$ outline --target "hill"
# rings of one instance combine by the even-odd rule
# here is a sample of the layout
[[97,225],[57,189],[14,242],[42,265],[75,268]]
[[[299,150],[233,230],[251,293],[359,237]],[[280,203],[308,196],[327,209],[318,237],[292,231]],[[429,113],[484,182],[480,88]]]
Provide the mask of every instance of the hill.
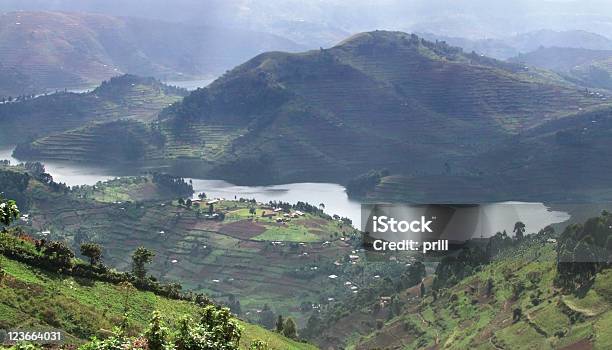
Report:
[[[608,349],[611,345],[607,328],[612,319],[611,302],[612,271],[609,265],[581,261],[558,264],[557,251],[578,251],[576,242],[568,244],[567,238],[575,234],[587,241],[600,232],[607,238],[611,234],[607,225],[605,232],[592,230],[600,223],[606,226],[609,220],[605,212],[602,217],[589,219],[584,223],[566,228],[561,235],[556,235],[550,227],[536,234],[528,235],[521,241],[499,233],[489,240],[477,240],[462,252],[445,257],[424,259],[424,265],[436,267],[427,270],[427,277],[402,288],[382,288],[365,291],[369,298],[346,304],[339,304],[330,312],[321,314],[310,330],[318,335],[319,345],[323,347],[344,338],[345,347],[351,349],[534,349]],[[562,282],[567,271],[574,271],[576,279],[567,284]],[[486,251],[490,258],[477,260]]]
[[[0,295],[2,299],[0,306],[0,326],[4,329],[23,328],[34,329],[62,329],[67,344],[81,345],[94,336],[104,338],[109,335],[112,328],[120,324],[126,311],[129,316],[129,334],[138,334],[147,329],[153,311],[159,311],[167,324],[176,325],[179,318],[186,316],[197,317],[202,307],[190,302],[169,299],[149,292],[135,290],[105,282],[64,276],[35,268],[0,255],[0,266],[2,274],[0,280]],[[247,349],[251,342],[257,340],[265,341],[271,349],[285,350],[290,349],[314,349],[312,345],[296,342],[257,326],[239,320],[239,325],[244,328],[240,349]]]
[[[346,183],[356,174],[384,168],[396,174],[435,173],[443,171],[445,163],[478,154],[504,142],[516,134],[551,120],[561,118],[580,109],[588,110],[606,102],[565,81],[555,74],[466,53],[442,43],[431,43],[413,35],[397,32],[376,31],[357,35],[332,48],[296,54],[273,52],[260,55],[232,70],[206,88],[197,91],[160,113],[158,130],[166,137],[164,147],[142,155],[141,161],[185,162],[200,175],[220,177],[238,183],[276,183],[296,181],[331,181]],[[59,144],[67,150],[87,142],[88,137],[73,139],[65,135],[54,135],[31,145],[31,157],[46,158],[57,157],[44,145]],[[92,160],[97,152],[92,148],[75,156],[71,160]],[[88,130],[93,136],[98,130]]]
[[82,93],[61,92],[35,97],[23,97],[0,104],[0,145],[11,145],[80,127],[93,122],[100,123],[121,119],[150,120],[155,118],[158,111],[179,100],[186,95],[187,91],[167,86],[152,78],[144,78],[132,75],[124,75],[112,78],[90,92]]
[[543,48],[554,48],[552,47],[592,50],[612,50],[612,40],[599,34],[578,30],[557,31],[549,30],[538,30],[505,37],[482,39],[471,39],[459,37],[445,36],[428,33],[422,34],[426,39],[444,41],[451,45],[463,48],[466,52],[470,52],[474,51],[481,54],[501,60],[505,60]]
[[[366,284],[376,279],[372,276],[403,269],[401,265],[387,267],[382,263],[367,262],[356,248],[359,244],[358,235],[349,222],[328,216],[318,208],[304,203],[259,203],[245,198],[221,200],[214,204],[214,217],[205,201],[193,200],[183,201],[192,196],[185,189],[190,184],[166,176],[126,177],[91,186],[81,186],[71,189],[41,181],[42,177],[23,167],[0,167],[0,190],[7,197],[16,199],[23,213],[29,218],[19,224],[31,237],[66,241],[76,251],[82,242],[95,241],[104,247],[104,262],[119,269],[130,269],[131,253],[142,244],[156,252],[150,271],[162,281],[180,281],[184,288],[205,293],[218,302],[231,306],[233,311],[245,319],[273,327],[276,315],[291,316],[302,329],[310,313],[338,301],[350,298],[353,290],[343,284],[345,280]],[[329,275],[336,275],[341,279],[331,279]]]
[[565,76],[570,80],[590,88],[595,88],[612,89],[612,50],[595,50],[572,48],[551,47],[549,48],[540,48],[534,51],[519,55],[510,59],[511,62],[523,63],[534,67],[538,67],[555,71]]
[[0,14],[0,61],[6,69],[11,69],[26,77],[32,84],[22,87],[9,85],[9,81],[2,80],[0,91],[5,96],[39,93],[55,89],[89,87],[116,75],[128,73],[167,79],[185,79],[215,76],[236,64],[256,54],[273,49],[295,50],[300,47],[289,40],[273,35],[243,30],[208,27],[204,25],[185,25],[160,21],[95,14],[55,12],[20,12]]
[[606,349],[612,346],[607,330],[612,319],[610,308],[610,287],[612,283],[612,274],[609,269],[599,273],[585,290],[568,293],[554,287],[553,282],[556,273],[554,245],[545,243],[538,245],[524,246],[498,259],[450,288],[431,292],[423,299],[418,298],[418,292],[408,290],[400,297],[404,305],[400,314],[384,321],[384,326],[356,342],[355,349],[369,349],[379,347],[398,347],[435,349],[439,348],[458,349],[473,348],[484,349]]

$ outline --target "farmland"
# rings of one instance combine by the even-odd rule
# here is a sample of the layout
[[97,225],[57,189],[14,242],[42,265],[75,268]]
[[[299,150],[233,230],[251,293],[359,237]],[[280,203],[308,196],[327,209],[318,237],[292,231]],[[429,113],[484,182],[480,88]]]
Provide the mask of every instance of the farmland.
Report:
[[[137,247],[142,245],[156,252],[151,269],[162,281],[179,281],[187,289],[204,292],[221,302],[234,298],[240,300],[242,316],[257,321],[259,309],[268,304],[275,313],[294,316],[301,325],[312,310],[301,310],[300,306],[306,302],[319,308],[333,300],[350,297],[352,290],[343,286],[343,281],[353,279],[358,273],[365,284],[377,271],[377,264],[372,264],[365,275],[359,271],[364,262],[349,259],[349,255],[359,255],[359,235],[350,225],[317,212],[304,212],[292,209],[275,212],[271,205],[244,199],[218,201],[214,205],[214,212],[224,216],[224,220],[212,219],[206,200],[177,200],[145,178],[116,179],[90,187],[82,186],[65,193],[56,193],[32,177],[25,192],[30,201],[29,220],[24,225],[25,230],[38,238],[42,232],[49,232],[47,238],[66,240],[75,248],[87,241],[99,242],[104,248],[104,262],[121,269],[130,269],[130,255]],[[329,275],[341,276],[342,280],[331,281]],[[9,171],[20,171],[11,167]]]

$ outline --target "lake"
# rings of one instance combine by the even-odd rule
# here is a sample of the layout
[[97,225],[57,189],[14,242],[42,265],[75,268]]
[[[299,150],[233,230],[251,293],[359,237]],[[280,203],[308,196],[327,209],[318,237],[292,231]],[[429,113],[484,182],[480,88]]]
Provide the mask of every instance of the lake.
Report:
[[[191,179],[195,193],[194,198],[201,192],[205,192],[209,198],[224,198],[228,199],[241,198],[255,199],[260,202],[279,201],[294,203],[301,201],[317,206],[322,202],[325,206],[325,212],[331,215],[335,214],[351,219],[356,227],[361,226],[361,202],[350,200],[343,186],[330,183],[296,183],[268,186],[238,186],[222,180],[206,179]],[[548,225],[566,221],[571,217],[567,213],[560,211],[554,211],[542,203],[503,202],[488,204],[489,213],[497,213],[495,230],[506,230],[511,233],[517,218],[526,224],[527,232],[536,232]],[[90,166],[78,163],[45,161],[43,162],[48,173],[52,175],[55,181],[64,183],[69,186],[82,185],[93,185],[100,181],[104,181],[122,176],[139,175],[139,171],[126,169],[121,172],[107,168]],[[0,159],[9,159],[13,165],[20,161],[12,157],[13,147],[0,149]],[[509,203],[514,212],[511,218],[503,214],[509,207]]]
[[167,85],[174,86],[181,88],[183,88],[189,91],[193,91],[199,88],[202,88],[207,86],[217,78],[208,78],[210,79],[190,80],[186,80],[182,81],[178,80],[174,81],[164,81],[163,83]]

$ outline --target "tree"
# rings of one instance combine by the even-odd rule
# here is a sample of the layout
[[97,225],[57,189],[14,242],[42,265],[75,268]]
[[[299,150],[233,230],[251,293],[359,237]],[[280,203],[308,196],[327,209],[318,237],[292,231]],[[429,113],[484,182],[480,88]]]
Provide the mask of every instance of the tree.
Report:
[[154,252],[142,246],[136,249],[132,256],[133,266],[133,272],[136,277],[140,280],[144,280],[146,276],[146,271],[145,264],[151,263],[152,259],[155,255]]
[[278,317],[276,323],[276,331],[280,333],[284,332],[283,331],[284,325],[284,320],[282,316],[283,315],[278,315]]
[[70,248],[63,242],[55,241],[45,246],[44,253],[45,255],[58,271],[64,269],[72,269],[72,259],[74,258],[74,254]]
[[15,201],[9,200],[5,200],[0,196],[0,224],[6,226],[10,225],[12,221],[18,218],[20,213]]
[[283,328],[283,335],[289,338],[293,339],[297,339],[297,334],[296,325],[292,318],[288,317],[285,322]]
[[515,225],[513,231],[517,240],[522,240],[524,236],[525,231],[525,227],[526,227],[524,223],[520,221],[519,221],[515,223]]
[[165,350],[168,340],[169,333],[167,329],[163,324],[160,313],[157,310],[153,312],[153,316],[151,320],[148,328],[144,335],[147,340],[148,349],[153,350]]
[[176,333],[174,348],[177,350],[213,350],[217,349],[222,350],[238,350],[241,336],[241,329],[236,320],[232,318],[230,311],[226,308],[220,309],[213,305],[208,305],[202,309],[199,319],[195,321],[189,318],[182,318],[179,322],[178,329]]
[[272,329],[275,326],[274,313],[271,309],[268,304],[265,304],[260,314],[259,315],[259,323],[261,324],[268,329]]
[[420,287],[420,297],[423,298],[425,294],[426,291],[425,286],[423,282],[421,282]]
[[198,198],[201,200],[203,200],[207,198],[207,195],[203,192],[202,192],[198,194]]
[[88,257],[90,260],[90,265],[93,266],[99,263],[100,260],[102,256],[102,249],[100,245],[95,243],[85,243],[80,246],[80,251],[82,255]]

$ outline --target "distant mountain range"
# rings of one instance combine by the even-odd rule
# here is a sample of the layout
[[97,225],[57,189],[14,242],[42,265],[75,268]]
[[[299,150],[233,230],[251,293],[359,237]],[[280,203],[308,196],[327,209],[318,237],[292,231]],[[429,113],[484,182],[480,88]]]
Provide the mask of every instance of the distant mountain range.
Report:
[[288,39],[273,35],[245,30],[210,27],[203,24],[188,25],[152,20],[94,14],[51,12],[11,12],[0,15],[0,76],[10,75],[8,79],[0,79],[0,95],[5,96],[38,93],[55,89],[96,85],[113,76],[128,73],[174,80],[216,76],[239,63],[259,53],[272,50],[295,51],[303,48]]
[[542,47],[534,51],[511,58],[510,61],[552,70],[565,76],[570,80],[591,88],[597,88],[612,89],[612,50],[594,50],[578,48],[554,47],[546,48]]
[[[414,35],[398,32],[375,31],[356,35],[330,49],[315,50],[297,54],[274,52],[260,55],[235,68],[204,89],[198,90],[160,113],[159,120],[136,133],[141,146],[138,161],[177,166],[182,175],[217,177],[240,183],[260,184],[299,181],[331,181],[346,183],[353,177],[370,170],[386,168],[391,174],[427,179],[460,185],[457,190],[473,188],[466,183],[483,183],[483,177],[504,183],[503,174],[499,174],[499,155],[489,163],[478,160],[497,150],[515,169],[530,163],[528,171],[535,171],[539,165],[512,151],[527,132],[564,118],[610,105],[606,96],[589,92],[551,72],[495,60],[440,43],[429,42]],[[96,124],[86,129],[48,136],[18,149],[23,157],[88,161],[99,159],[99,149],[92,140],[111,140],[116,133],[108,125]],[[104,159],[127,160],[123,154],[105,153]],[[548,134],[576,126],[571,124],[548,130]],[[163,136],[163,143],[151,142],[157,132]],[[493,191],[501,196],[513,193],[511,189]]]
[[429,40],[436,41],[444,41],[450,45],[463,48],[465,52],[470,52],[474,51],[483,55],[503,60],[537,50],[542,47],[546,48],[557,47],[595,50],[612,50],[612,40],[602,35],[580,30],[561,31],[545,30],[539,30],[502,38],[478,39],[470,39],[459,37],[446,36],[429,33],[418,34]]

